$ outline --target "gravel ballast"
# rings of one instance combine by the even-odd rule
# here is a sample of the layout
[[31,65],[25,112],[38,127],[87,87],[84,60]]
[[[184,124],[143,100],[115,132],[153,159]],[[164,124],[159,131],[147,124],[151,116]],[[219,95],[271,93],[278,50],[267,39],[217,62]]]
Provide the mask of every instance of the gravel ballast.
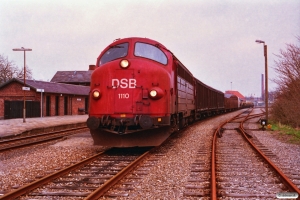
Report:
[[0,191],[2,194],[20,187],[46,175],[70,165],[74,162],[82,160],[95,154],[104,148],[93,146],[93,141],[88,132],[81,134],[77,134],[76,136],[72,136],[65,140],[55,143],[53,142],[47,145],[44,144],[0,153]]
[[[213,133],[219,124],[243,111],[241,110],[236,112],[226,114],[195,123],[181,132],[169,142],[157,150],[154,154],[158,159],[148,172],[132,190],[128,192],[128,197],[119,197],[116,199],[199,199],[199,197],[189,197],[184,195],[186,191],[186,187],[192,184],[188,181],[191,179],[191,169],[198,158],[197,151],[210,148],[211,141]],[[60,142],[49,145],[40,145],[23,149],[0,153],[0,192],[6,192],[24,185],[35,180],[39,177],[44,176],[54,171],[58,170],[75,162],[86,158],[95,154],[104,149],[103,147],[93,146],[93,142],[88,132],[86,133],[77,135]],[[284,142],[277,139],[271,134],[266,131],[253,131],[252,133],[274,153],[278,156],[278,164],[284,163],[283,169],[289,165],[300,175],[300,156],[300,146]],[[111,199],[108,197],[104,197],[100,199]]]

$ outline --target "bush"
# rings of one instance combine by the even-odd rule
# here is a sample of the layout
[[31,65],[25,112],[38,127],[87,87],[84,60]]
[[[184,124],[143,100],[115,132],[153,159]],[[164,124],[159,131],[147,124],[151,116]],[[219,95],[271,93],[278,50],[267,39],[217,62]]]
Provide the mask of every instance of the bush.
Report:
[[[278,88],[275,94],[275,100],[271,110],[271,118],[273,121],[288,125],[298,129],[300,125],[300,47],[292,44],[288,44],[286,51],[281,50],[279,55],[276,56],[280,59],[276,63],[276,67],[274,68],[279,77],[273,81],[278,84]],[[298,40],[300,43],[300,36]]]

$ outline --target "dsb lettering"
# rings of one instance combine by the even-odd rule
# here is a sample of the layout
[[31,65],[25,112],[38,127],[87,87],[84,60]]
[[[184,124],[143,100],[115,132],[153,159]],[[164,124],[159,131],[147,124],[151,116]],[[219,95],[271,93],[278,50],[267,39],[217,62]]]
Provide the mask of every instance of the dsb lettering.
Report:
[[118,79],[112,79],[112,86],[116,88],[118,87],[123,88],[135,88],[136,84],[136,79],[128,79],[124,78],[120,80]]

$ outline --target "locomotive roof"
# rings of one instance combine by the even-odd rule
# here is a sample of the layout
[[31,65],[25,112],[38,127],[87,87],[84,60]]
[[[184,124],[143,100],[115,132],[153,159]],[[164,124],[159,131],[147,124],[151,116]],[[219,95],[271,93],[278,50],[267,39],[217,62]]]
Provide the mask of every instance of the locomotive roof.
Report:
[[113,43],[118,43],[119,41],[122,42],[127,40],[131,40],[145,42],[152,44],[155,44],[153,45],[157,44],[161,47],[162,47],[167,50],[168,50],[164,45],[157,41],[149,38],[135,37],[130,37],[126,38],[119,38],[114,40]]

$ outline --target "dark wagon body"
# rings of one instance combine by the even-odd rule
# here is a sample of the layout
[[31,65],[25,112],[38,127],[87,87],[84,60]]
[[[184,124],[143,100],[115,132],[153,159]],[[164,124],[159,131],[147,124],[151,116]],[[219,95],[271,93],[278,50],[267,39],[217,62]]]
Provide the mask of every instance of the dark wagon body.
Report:
[[225,107],[224,102],[224,93],[213,88],[207,85],[196,79],[195,78],[196,90],[196,109],[198,118],[204,117],[224,112]]

